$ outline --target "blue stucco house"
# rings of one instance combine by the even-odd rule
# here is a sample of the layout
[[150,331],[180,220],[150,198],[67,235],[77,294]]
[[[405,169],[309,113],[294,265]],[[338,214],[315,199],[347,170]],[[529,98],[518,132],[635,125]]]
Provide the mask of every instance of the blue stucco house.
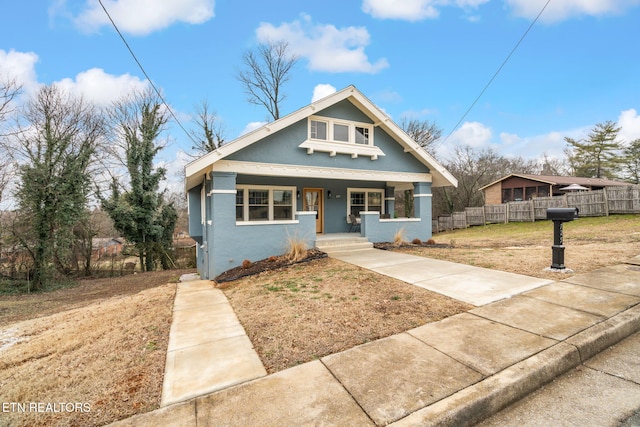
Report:
[[[349,214],[355,215],[360,222],[359,233],[371,242],[392,241],[397,231],[402,229],[407,237],[425,240],[431,237],[432,212],[431,203],[432,187],[457,185],[456,179],[414,141],[379,108],[352,85],[245,135],[188,164],[186,168],[186,187],[189,210],[189,233],[198,243],[197,254],[198,270],[202,278],[211,279],[226,270],[241,265],[244,259],[254,261],[285,253],[289,239],[303,240],[308,248],[314,247],[317,234],[344,233],[350,231]],[[414,197],[414,218],[395,218],[394,193],[395,189],[412,189]]]

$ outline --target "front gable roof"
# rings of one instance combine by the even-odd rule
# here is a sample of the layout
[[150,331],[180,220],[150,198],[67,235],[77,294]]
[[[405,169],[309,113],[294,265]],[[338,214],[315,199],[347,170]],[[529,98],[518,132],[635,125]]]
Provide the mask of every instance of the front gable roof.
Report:
[[404,152],[410,153],[421,163],[428,168],[432,176],[433,186],[457,186],[457,180],[440,164],[428,153],[413,140],[379,108],[361,93],[355,86],[351,85],[273,122],[267,124],[234,140],[186,165],[186,186],[187,190],[194,187],[202,182],[202,176],[208,172],[215,163],[287,127],[292,125],[344,100],[348,100],[365,115],[369,118],[374,125],[382,129],[404,148]]

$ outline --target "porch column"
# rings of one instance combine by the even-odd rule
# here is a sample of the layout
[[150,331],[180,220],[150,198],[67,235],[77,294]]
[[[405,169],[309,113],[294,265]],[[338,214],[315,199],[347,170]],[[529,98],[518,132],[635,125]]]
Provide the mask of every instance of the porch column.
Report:
[[432,184],[429,182],[417,182],[413,184],[414,186],[414,207],[415,217],[421,219],[422,226],[421,227],[424,233],[424,241],[432,237],[432,195],[431,188]]
[[394,218],[395,210],[395,187],[387,186],[385,190],[385,213],[390,215],[390,218]]
[[211,185],[211,189],[208,193],[209,199],[209,208],[211,213],[207,220],[205,227],[209,229],[208,238],[209,236],[208,249],[209,254],[208,261],[208,279],[212,279],[227,269],[229,261],[229,255],[224,253],[225,243],[233,240],[236,226],[235,209],[236,187],[236,178],[237,174],[233,172],[212,172],[211,177],[212,181]]

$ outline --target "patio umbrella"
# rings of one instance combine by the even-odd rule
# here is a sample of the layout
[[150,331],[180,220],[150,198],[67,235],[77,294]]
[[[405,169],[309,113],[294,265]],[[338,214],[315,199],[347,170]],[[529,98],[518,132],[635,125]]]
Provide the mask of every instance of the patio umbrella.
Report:
[[572,184],[566,187],[560,188],[560,191],[578,191],[589,190],[589,188],[582,186],[578,184]]

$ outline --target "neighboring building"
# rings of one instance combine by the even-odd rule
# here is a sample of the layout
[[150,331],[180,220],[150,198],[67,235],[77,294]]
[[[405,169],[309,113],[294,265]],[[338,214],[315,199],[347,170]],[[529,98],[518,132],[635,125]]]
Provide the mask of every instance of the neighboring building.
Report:
[[[302,240],[309,249],[315,245],[316,233],[340,233],[350,231],[349,214],[355,215],[361,223],[360,234],[372,241],[391,241],[396,232],[403,229],[407,238],[428,239],[431,235],[431,187],[457,185],[456,179],[404,132],[382,111],[352,85],[342,90],[243,136],[186,165],[186,186],[189,209],[189,235],[198,242],[198,270],[203,278],[212,278],[229,269],[241,265],[244,259],[253,261],[285,253],[288,239]],[[415,218],[394,218],[394,189],[413,189],[415,200]]]
[[484,192],[485,204],[496,204],[505,203],[513,201],[521,201],[530,200],[536,197],[542,197],[555,196],[565,194],[561,189],[572,185],[577,185],[583,187],[588,190],[596,190],[601,189],[607,186],[625,186],[630,184],[609,179],[563,176],[537,175],[530,174],[510,174],[479,189]]
[[104,256],[114,256],[118,255],[122,252],[122,248],[124,239],[120,238],[92,238],[92,252],[94,258],[99,259]]

